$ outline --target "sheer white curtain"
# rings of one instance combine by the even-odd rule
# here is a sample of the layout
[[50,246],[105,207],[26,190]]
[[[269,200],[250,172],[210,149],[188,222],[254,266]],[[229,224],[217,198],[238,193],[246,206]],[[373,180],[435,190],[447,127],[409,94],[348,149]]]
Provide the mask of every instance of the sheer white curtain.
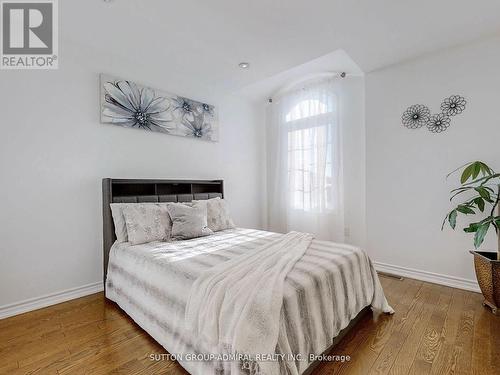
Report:
[[279,232],[287,232],[291,230],[313,233],[318,239],[331,240],[340,242],[344,241],[344,226],[341,129],[339,109],[339,98],[342,93],[342,84],[340,78],[328,78],[303,84],[273,99],[273,103],[268,107],[268,159],[269,225],[271,230]]

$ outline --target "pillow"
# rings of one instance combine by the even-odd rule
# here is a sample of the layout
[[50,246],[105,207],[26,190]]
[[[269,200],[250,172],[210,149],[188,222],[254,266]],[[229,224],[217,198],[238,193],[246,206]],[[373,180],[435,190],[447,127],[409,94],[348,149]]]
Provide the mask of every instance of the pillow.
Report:
[[123,214],[123,208],[131,203],[111,203],[110,205],[114,224],[116,237],[118,242],[127,242],[128,240],[127,229],[124,215]]
[[[125,218],[123,214],[123,209],[128,206],[147,205],[157,205],[166,207],[167,203],[143,202],[145,203],[111,203],[110,206],[112,212],[112,216],[114,225],[116,238],[118,243],[128,242],[128,236],[126,223]],[[192,206],[193,202],[181,202],[185,205]],[[171,220],[170,225],[171,227]]]
[[127,229],[128,239],[129,242],[134,245],[156,241],[169,241],[172,225],[172,224],[165,204],[157,204],[146,203],[142,204],[134,204],[128,205],[123,208],[123,216],[124,214]]
[[192,207],[190,207],[181,203],[168,203],[167,206],[168,212],[172,221],[172,238],[179,239],[190,239],[209,235],[214,233],[207,227],[207,204],[202,201],[193,202]]
[[[219,197],[206,200],[207,204],[207,219],[208,227],[214,232],[215,232],[227,229],[231,229],[235,228],[234,223],[230,216],[226,201]],[[200,201],[194,201],[197,202],[202,202]]]

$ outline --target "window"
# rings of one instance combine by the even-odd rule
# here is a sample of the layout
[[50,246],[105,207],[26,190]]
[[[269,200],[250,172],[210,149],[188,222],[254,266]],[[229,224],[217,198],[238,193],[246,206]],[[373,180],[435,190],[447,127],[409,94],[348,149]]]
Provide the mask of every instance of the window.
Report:
[[303,100],[293,107],[291,111],[287,114],[285,118],[286,122],[293,121],[326,113],[328,112],[327,106],[319,100],[313,99]]
[[333,147],[332,127],[335,116],[333,116],[334,112],[333,99],[328,102],[310,98],[301,100],[286,114],[284,124],[287,128],[288,160],[288,173],[289,205],[292,209],[304,211],[323,212],[334,209],[333,188],[333,165],[332,161]]
[[312,233],[319,239],[342,241],[344,230],[344,214],[342,146],[341,130],[343,109],[350,110],[348,100],[343,100],[344,88],[348,81],[326,76],[304,80],[285,91],[278,93],[268,108],[267,117],[268,183],[269,193],[271,197],[268,209],[270,230],[281,232],[293,230]]

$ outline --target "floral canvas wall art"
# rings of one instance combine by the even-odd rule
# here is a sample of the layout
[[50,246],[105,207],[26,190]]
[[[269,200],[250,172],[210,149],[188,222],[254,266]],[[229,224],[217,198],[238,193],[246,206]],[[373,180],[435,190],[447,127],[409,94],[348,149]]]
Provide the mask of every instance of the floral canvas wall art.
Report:
[[134,82],[106,75],[101,75],[101,123],[110,124],[179,136],[192,137],[212,141],[218,141],[218,121],[215,106],[200,102],[163,91],[147,87]]

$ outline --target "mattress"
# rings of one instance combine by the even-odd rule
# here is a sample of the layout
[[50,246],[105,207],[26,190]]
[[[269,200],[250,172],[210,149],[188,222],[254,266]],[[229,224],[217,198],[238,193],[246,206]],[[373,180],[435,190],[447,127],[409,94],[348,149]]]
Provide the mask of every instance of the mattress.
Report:
[[[169,242],[155,242],[133,246],[128,243],[115,243],[111,248],[106,285],[106,297],[115,302],[139,325],[169,352],[190,374],[230,374],[227,359],[211,355],[213,348],[192,335],[184,320],[186,303],[192,284],[203,271],[245,253],[253,251],[283,235],[264,231],[239,228],[218,232],[210,236],[190,240]],[[337,335],[364,308],[370,305],[376,288],[381,288],[370,260],[364,251],[352,246],[314,239],[304,255],[287,275],[280,318],[280,336],[286,337],[286,344],[278,342],[275,355],[268,359],[280,361],[280,372],[284,374],[301,374],[309,365],[314,355],[319,355],[330,346]],[[294,357],[282,357],[279,353],[294,353]]]

